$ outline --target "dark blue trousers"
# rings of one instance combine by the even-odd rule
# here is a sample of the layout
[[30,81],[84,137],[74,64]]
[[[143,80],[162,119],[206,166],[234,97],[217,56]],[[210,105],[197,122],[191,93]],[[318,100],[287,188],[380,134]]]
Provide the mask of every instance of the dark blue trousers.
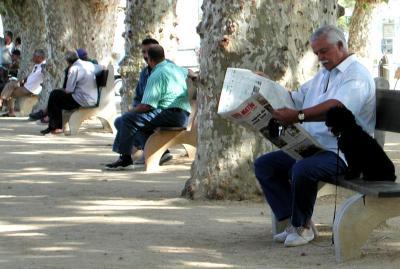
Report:
[[[154,131],[149,132],[139,131],[138,130],[134,137],[134,139],[133,146],[134,146],[138,149],[142,149],[143,151],[146,142],[153,132]],[[115,119],[114,125],[117,131],[120,131],[122,125],[122,121],[123,117],[121,116]]]
[[163,110],[159,109],[155,109],[145,113],[128,112],[123,114],[115,123],[117,130],[116,138],[115,138],[112,150],[120,154],[130,155],[132,151],[133,146],[137,144],[142,144],[144,145],[142,139],[148,140],[147,134],[152,132],[159,127],[183,127],[187,126],[189,113],[183,110],[177,109],[167,109]]
[[277,151],[263,155],[256,159],[255,164],[255,174],[261,186],[267,201],[276,217],[280,221],[291,218],[291,222],[294,227],[298,227],[303,226],[311,219],[318,190],[318,180],[335,176],[337,172],[340,174],[344,173],[346,166],[344,162],[333,152],[329,151],[325,151],[296,162],[294,159],[282,151]]

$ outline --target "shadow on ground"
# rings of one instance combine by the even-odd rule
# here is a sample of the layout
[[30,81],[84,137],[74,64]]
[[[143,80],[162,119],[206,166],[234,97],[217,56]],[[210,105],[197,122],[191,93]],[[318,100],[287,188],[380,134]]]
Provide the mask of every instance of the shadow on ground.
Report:
[[[0,165],[0,268],[81,268],[263,268],[378,268],[397,268],[400,261],[400,221],[397,217],[386,225],[376,230],[363,251],[364,255],[361,259],[337,266],[334,261],[333,250],[331,246],[331,226],[334,200],[331,196],[319,199],[315,214],[322,236],[312,244],[303,247],[287,249],[271,240],[270,212],[264,203],[246,202],[226,202],[190,201],[180,198],[180,192],[189,176],[190,160],[176,155],[174,160],[163,166],[160,172],[151,174],[139,171],[106,172],[102,170],[103,165],[116,157],[111,151],[112,135],[101,132],[93,132],[86,124],[84,132],[76,136],[39,136],[39,130],[45,128],[21,118],[11,119],[0,119],[0,150],[2,154]],[[387,148],[392,158],[398,160],[399,144],[394,142],[397,138],[389,137]]]

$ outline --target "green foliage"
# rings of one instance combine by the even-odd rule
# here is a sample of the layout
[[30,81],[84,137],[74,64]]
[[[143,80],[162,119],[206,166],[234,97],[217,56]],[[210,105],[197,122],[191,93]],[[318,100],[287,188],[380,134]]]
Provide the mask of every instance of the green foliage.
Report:
[[[343,30],[344,32],[348,32],[349,31],[350,19],[352,17],[347,16],[343,16],[337,19],[337,26]],[[338,3],[340,5],[344,7],[345,9],[354,8],[356,1],[357,0],[339,0]]]
[[354,0],[339,0],[338,3],[340,5],[344,7],[345,8],[355,7],[354,6],[356,1]]

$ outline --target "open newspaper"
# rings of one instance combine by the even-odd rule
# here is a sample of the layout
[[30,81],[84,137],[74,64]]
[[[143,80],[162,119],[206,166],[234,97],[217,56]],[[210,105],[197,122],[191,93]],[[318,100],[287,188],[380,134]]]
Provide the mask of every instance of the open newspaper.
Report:
[[274,109],[286,107],[289,108],[294,108],[293,102],[287,90],[275,82],[256,74],[249,70],[234,68],[228,68],[226,73],[218,109],[218,114],[226,118],[254,131],[258,131],[271,142],[292,157],[297,160],[310,156],[324,149],[316,140],[312,138],[300,124],[296,124],[283,128],[277,126],[275,120],[272,119],[272,113]]

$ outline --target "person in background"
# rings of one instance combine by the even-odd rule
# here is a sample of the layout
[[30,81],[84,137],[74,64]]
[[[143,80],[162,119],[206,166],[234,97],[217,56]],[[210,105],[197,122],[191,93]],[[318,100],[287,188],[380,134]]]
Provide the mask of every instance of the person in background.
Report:
[[18,49],[14,49],[12,52],[12,57],[11,55],[12,61],[12,62],[9,68],[8,72],[12,79],[17,80],[19,68],[20,67],[21,55],[20,51]]
[[22,50],[21,37],[19,37],[19,36],[15,38],[15,45],[14,49],[17,50],[21,51]]
[[79,48],[77,49],[77,53],[79,57],[79,59],[80,59],[84,61],[88,61],[93,63],[94,64],[98,64],[98,61],[96,59],[92,59],[88,57],[88,54],[85,48]]
[[5,85],[7,84],[8,80],[8,70],[5,68],[1,66],[0,67],[0,95]]
[[1,93],[0,102],[0,108],[3,104],[5,99],[8,103],[8,113],[3,115],[4,116],[15,117],[14,104],[15,98],[23,96],[37,95],[41,92],[44,75],[43,74],[44,67],[46,62],[46,58],[44,50],[40,49],[36,49],[33,54],[32,60],[35,64],[32,71],[25,79],[17,81],[9,81],[5,86]]
[[[135,91],[135,95],[132,104],[129,108],[128,113],[133,111],[141,102],[144,94],[148,79],[151,74],[152,70],[148,63],[148,49],[153,45],[158,45],[159,43],[158,41],[152,38],[146,38],[142,40],[141,49],[142,55],[146,65],[141,71],[139,76],[139,80],[136,86]],[[134,153],[138,150],[143,150],[146,142],[149,136],[154,132],[138,131],[135,136],[133,145],[134,145],[132,153]],[[160,161],[160,165],[172,159],[172,156],[168,150],[162,155]],[[122,123],[123,115],[115,119],[114,125],[118,131],[121,127]],[[139,165],[144,164],[144,155],[142,154],[141,158],[134,162]]]
[[[29,114],[29,120],[34,121],[39,120],[43,123],[48,123],[49,121],[48,112],[47,108],[34,112]],[[85,61],[87,61],[97,65],[98,64],[97,60],[88,58],[86,50],[84,48],[80,48],[76,50],[76,52],[80,60]],[[64,71],[64,77],[62,89],[66,90],[67,85],[69,70],[69,68],[72,66],[68,64]]]
[[67,81],[65,89],[57,89],[52,91],[49,98],[46,111],[49,118],[48,128],[41,131],[41,134],[45,135],[49,133],[56,134],[62,133],[62,110],[70,110],[82,107],[89,107],[97,104],[98,94],[95,74],[100,71],[103,67],[79,59],[77,52],[73,50],[67,50],[65,57],[68,67],[68,72]]
[[159,45],[151,45],[147,52],[149,66],[152,68],[152,72],[148,79],[142,100],[129,112],[123,114],[113,145],[113,150],[121,155],[115,162],[106,165],[106,170],[122,170],[131,167],[133,163],[131,156],[136,134],[140,131],[150,132],[161,126],[186,126],[187,124],[190,111],[190,106],[186,81],[188,74],[188,70],[177,66],[175,64],[165,60],[164,49]]
[[14,49],[14,43],[12,42],[13,38],[13,33],[10,31],[6,31],[5,33],[4,40],[4,44],[2,54],[2,65],[7,68],[11,65],[12,61],[11,58],[12,52]]

